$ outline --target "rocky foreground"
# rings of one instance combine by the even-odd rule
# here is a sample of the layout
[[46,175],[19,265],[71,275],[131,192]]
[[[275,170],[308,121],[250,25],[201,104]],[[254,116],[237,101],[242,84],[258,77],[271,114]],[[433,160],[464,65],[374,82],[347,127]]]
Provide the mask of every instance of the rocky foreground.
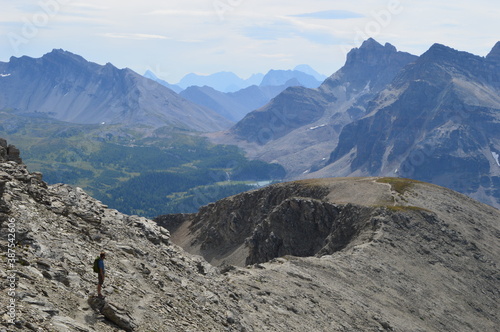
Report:
[[[448,190],[427,184],[395,179],[330,179],[282,184],[231,197],[206,207],[194,215],[161,217],[157,222],[168,227],[177,222],[172,239],[168,230],[145,218],[123,215],[88,196],[80,189],[61,184],[48,187],[39,173],[29,173],[15,148],[0,140],[0,215],[2,266],[0,273],[0,331],[363,331],[495,331],[499,325],[500,276],[498,270],[500,251],[500,211]],[[93,260],[102,249],[107,252],[107,273],[103,300],[96,297],[96,276],[92,269]],[[171,241],[178,241],[195,254],[205,255],[212,265],[201,256],[189,254]]]

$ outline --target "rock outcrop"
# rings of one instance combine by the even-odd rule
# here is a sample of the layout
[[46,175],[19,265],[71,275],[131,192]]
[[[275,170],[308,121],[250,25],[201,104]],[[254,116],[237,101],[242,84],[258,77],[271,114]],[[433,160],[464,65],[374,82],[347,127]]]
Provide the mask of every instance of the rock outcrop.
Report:
[[0,138],[0,162],[11,161],[13,161],[19,164],[22,163],[22,159],[20,157],[20,151],[13,145],[9,145],[5,139]]
[[[0,272],[0,300],[3,305],[0,311],[0,331],[209,331],[494,331],[499,324],[498,311],[499,294],[498,269],[500,253],[500,211],[444,188],[408,180],[375,178],[312,180],[278,185],[232,197],[206,207],[197,214],[171,217],[178,223],[184,220],[171,237],[167,230],[148,219],[124,215],[108,208],[79,189],[60,184],[49,186],[42,181],[40,174],[30,173],[23,164],[2,160],[0,166],[0,249],[3,253]],[[190,254],[170,242],[182,237],[189,242],[195,241],[198,250],[203,245],[221,262],[231,252],[228,247],[249,244],[252,261],[271,261],[243,267],[233,266],[214,267],[200,256]],[[96,276],[92,269],[94,257],[103,250],[107,252],[104,299],[96,298]],[[296,249],[296,254],[314,257],[280,256]]]
[[88,304],[96,311],[99,312],[110,321],[114,323],[119,327],[128,332],[136,330],[137,326],[130,312],[128,312],[122,308],[120,308],[116,305],[98,297],[91,296],[88,300]]
[[161,216],[155,219],[157,223],[169,229],[174,235],[174,241],[190,252],[200,254],[212,264],[217,265],[229,264],[243,266],[266,262],[276,258],[288,255],[303,257],[332,254],[355,242],[355,238],[361,237],[370,238],[377,227],[370,219],[380,211],[375,208],[349,204],[341,205],[325,201],[330,189],[326,187],[310,185],[302,183],[277,185],[231,197],[201,208],[198,214],[174,215]]

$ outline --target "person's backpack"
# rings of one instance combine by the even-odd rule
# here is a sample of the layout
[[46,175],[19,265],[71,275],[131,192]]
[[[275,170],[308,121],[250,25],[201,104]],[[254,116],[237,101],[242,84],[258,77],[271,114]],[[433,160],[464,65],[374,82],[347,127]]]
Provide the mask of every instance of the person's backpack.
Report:
[[99,263],[100,257],[97,257],[94,261],[93,267],[93,271],[96,273],[99,273]]

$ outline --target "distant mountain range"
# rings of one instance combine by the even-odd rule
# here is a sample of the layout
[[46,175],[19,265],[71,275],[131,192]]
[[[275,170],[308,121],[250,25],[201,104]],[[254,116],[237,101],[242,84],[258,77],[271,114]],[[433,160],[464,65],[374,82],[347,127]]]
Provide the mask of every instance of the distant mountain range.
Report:
[[297,65],[293,70],[271,70],[266,74],[258,73],[253,75],[247,79],[243,79],[231,72],[220,72],[208,75],[203,75],[192,73],[185,75],[177,84],[171,84],[156,77],[156,75],[150,71],[147,71],[144,76],[155,80],[169,87],[174,87],[173,90],[184,89],[194,86],[202,87],[207,86],[224,93],[235,92],[249,87],[254,85],[258,86],[265,85],[281,86],[286,84],[291,79],[297,79],[301,85],[312,88],[317,86],[328,77],[321,74],[308,65]]
[[319,87],[322,82],[317,80],[314,76],[310,75],[298,70],[271,70],[265,75],[260,84],[260,86],[278,86],[282,85],[299,86],[303,86],[309,88],[315,88]]
[[87,61],[82,57],[63,50],[55,50],[37,59],[25,56],[18,58],[12,57],[8,63],[0,62],[0,109],[11,109],[18,113],[37,113],[62,121],[84,124],[106,123],[135,126],[142,126],[152,129],[167,126],[198,131],[216,131],[229,127],[231,122],[209,109],[190,102],[167,88],[128,69],[118,69],[109,63],[103,66]]
[[398,51],[390,43],[384,46],[370,38],[358,49],[354,49],[348,54],[345,66],[326,80],[318,89],[289,88],[260,109],[252,112],[225,133],[213,134],[214,141],[240,145],[250,156],[269,161],[277,161],[287,169],[289,178],[343,176],[365,176],[384,175],[409,177],[445,186],[467,194],[496,207],[500,207],[500,125],[500,43],[484,58],[436,44],[420,57]]
[[199,105],[209,108],[231,121],[239,121],[248,113],[263,106],[285,89],[294,86],[302,86],[310,88],[318,88],[326,76],[320,74],[307,65],[299,65],[293,70],[271,70],[265,75],[256,73],[246,80],[239,78],[235,73],[223,72],[205,76],[194,74],[188,74],[177,84],[171,84],[159,78],[150,70],[143,75],[171,89],[187,99]]
[[177,85],[168,83],[168,82],[157,77],[152,71],[148,70],[147,70],[143,76],[147,78],[157,82],[166,87],[172,90],[177,93],[180,93],[183,89]]
[[199,134],[227,128],[233,123],[211,110],[193,103],[167,88],[128,69],[119,69],[110,64],[103,66],[89,62],[80,56],[61,50],[55,50],[37,59],[28,57],[12,58],[6,63],[0,63],[0,135],[14,142],[25,151],[24,159],[31,169],[43,172],[46,180],[52,183],[67,183],[91,192],[113,208],[133,214],[152,216],[164,213],[183,212],[195,212],[199,206],[253,188],[259,180],[267,183],[284,178],[285,172],[281,166],[247,159],[242,151],[233,146],[214,146]]
[[240,120],[250,112],[263,106],[287,88],[291,86],[300,86],[300,82],[295,79],[291,79],[283,85],[258,86],[254,85],[240,90],[236,92],[228,93],[224,93],[207,86],[202,87],[194,86],[188,88],[179,93],[180,95],[188,100],[213,110],[227,119],[236,122]]
[[246,80],[239,77],[235,74],[231,72],[219,72],[209,75],[202,75],[191,73],[185,76],[176,84],[183,89],[185,89],[191,86],[209,86],[221,92],[234,92],[246,87],[259,84],[264,75],[260,74],[253,75],[253,76]]

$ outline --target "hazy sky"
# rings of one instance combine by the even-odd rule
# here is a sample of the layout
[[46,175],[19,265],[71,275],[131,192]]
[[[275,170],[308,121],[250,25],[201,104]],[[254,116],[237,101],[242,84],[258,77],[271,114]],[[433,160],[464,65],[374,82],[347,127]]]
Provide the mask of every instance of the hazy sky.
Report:
[[209,74],[220,71],[232,71],[244,78],[258,72],[266,72],[270,69],[290,69],[299,64],[308,64],[325,75],[330,75],[343,65],[348,50],[361,44],[362,40],[372,37],[383,44],[389,42],[400,50],[420,55],[436,42],[479,55],[485,56],[500,38],[500,3],[496,0],[361,0],[351,1],[313,0],[156,0],[129,1],[119,0],[0,0],[0,61],[8,61],[11,56],[27,55],[39,57],[55,48],[61,48],[83,56],[88,60],[103,64],[110,62],[119,68],[128,67],[142,74],[148,69],[173,84],[187,73]]

